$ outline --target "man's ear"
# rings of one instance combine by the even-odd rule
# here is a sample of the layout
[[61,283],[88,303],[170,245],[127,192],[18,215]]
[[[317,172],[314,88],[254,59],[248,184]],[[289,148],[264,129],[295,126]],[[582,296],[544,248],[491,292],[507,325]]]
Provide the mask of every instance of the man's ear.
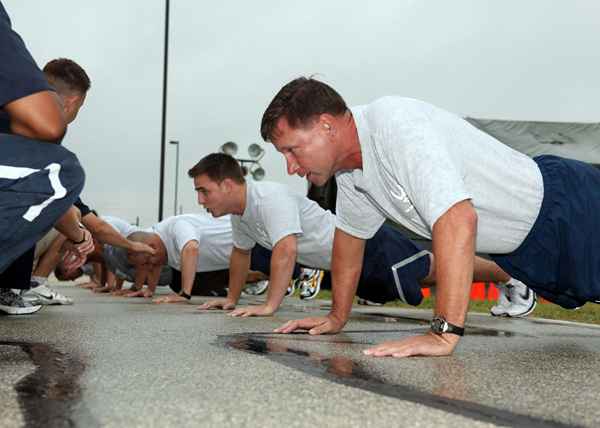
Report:
[[224,192],[229,193],[232,191],[233,185],[233,181],[229,178],[225,178],[220,184],[221,187]]

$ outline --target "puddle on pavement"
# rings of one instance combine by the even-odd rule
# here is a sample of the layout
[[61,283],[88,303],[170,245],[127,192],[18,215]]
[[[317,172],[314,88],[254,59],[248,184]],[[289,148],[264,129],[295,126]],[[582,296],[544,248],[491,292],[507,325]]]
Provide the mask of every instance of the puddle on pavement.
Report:
[[[390,383],[380,376],[368,371],[363,363],[341,355],[328,356],[315,351],[304,350],[287,345],[285,341],[293,341],[294,336],[303,335],[311,341],[335,344],[355,344],[366,345],[345,338],[341,340],[329,335],[326,340],[315,340],[316,336],[310,336],[305,333],[290,335],[259,333],[242,333],[242,334],[219,336],[216,345],[232,348],[240,351],[258,355],[310,375],[348,386],[364,390],[381,395],[415,403],[480,421],[506,426],[551,427],[564,427],[568,425],[516,413],[476,403],[451,398],[418,390],[411,386]],[[441,367],[446,367],[453,357],[447,357],[437,360],[443,363]],[[444,379],[453,383],[458,379]],[[447,370],[441,368],[440,372],[447,374]],[[381,332],[390,333],[389,329]]]
[[[1,341],[0,345],[18,347],[27,354],[36,368],[34,372],[21,379],[15,386],[26,427],[52,427],[75,426],[79,425],[71,418],[74,406],[80,402],[81,394],[79,379],[85,368],[84,364],[79,360],[56,350],[47,344]],[[85,426],[98,426],[91,418],[87,416]]]

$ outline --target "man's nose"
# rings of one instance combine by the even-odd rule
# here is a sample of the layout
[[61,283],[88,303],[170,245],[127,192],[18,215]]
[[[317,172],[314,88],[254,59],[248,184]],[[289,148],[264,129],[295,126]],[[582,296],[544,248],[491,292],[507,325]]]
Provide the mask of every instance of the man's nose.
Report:
[[299,166],[296,160],[293,156],[289,155],[286,156],[287,167],[287,171],[289,175],[293,175],[298,171],[299,167]]

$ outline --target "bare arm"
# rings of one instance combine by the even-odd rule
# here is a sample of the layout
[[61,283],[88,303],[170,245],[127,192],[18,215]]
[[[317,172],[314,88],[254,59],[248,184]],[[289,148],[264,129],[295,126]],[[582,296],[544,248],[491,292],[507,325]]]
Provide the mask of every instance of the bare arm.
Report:
[[74,242],[77,242],[81,240],[83,236],[83,232],[79,225],[79,211],[75,206],[71,206],[67,212],[59,219],[55,225],[55,228],[70,240]]
[[153,249],[144,243],[131,241],[124,237],[108,223],[98,217],[93,213],[89,213],[82,218],[82,223],[89,229],[96,239],[102,243],[107,244],[126,249],[129,251],[152,254],[156,253]]
[[186,295],[191,295],[197,269],[197,264],[199,253],[199,246],[198,241],[193,240],[186,243],[181,253],[182,290]]
[[37,140],[41,140],[51,142],[57,142],[61,140],[66,131],[66,124],[61,103],[56,93],[51,91],[42,91],[13,101],[5,105],[4,108],[10,118],[11,130],[13,133]]
[[[181,252],[181,291],[186,294],[191,296],[197,267],[197,263],[199,252],[199,243],[195,240],[189,240],[184,246]],[[172,293],[171,295],[159,298],[154,300],[155,303],[184,303],[188,301],[188,299],[179,294]]]
[[244,317],[256,315],[261,316],[268,316],[273,314],[279,307],[284,297],[292,276],[297,254],[297,239],[295,235],[289,235],[278,241],[273,250],[271,260],[271,272],[269,281],[269,285],[266,303],[262,305],[239,308],[233,311],[230,315]]
[[[460,326],[464,326],[469,300],[469,295],[472,281],[477,225],[477,215],[470,201],[466,200],[456,204],[438,219],[433,228],[433,248],[437,280],[435,314],[444,317],[448,322]],[[364,352],[369,355],[403,357],[419,355],[430,356],[438,356],[451,354],[459,341],[460,337],[454,334],[447,333],[440,335],[429,332],[423,335],[410,337],[404,340],[385,342]]]
[[335,333],[341,330],[347,321],[352,308],[353,299],[356,292],[362,269],[365,241],[348,234],[339,229],[336,229],[333,246],[332,273],[332,308],[328,316],[308,318],[294,321],[290,321],[274,331],[282,333],[288,333],[298,330],[309,330],[309,334]]
[[[470,201],[464,201],[452,206],[433,226],[433,252],[435,256],[436,271],[438,276],[438,282],[436,290],[436,303],[435,308],[436,314],[445,317],[447,321],[460,326],[464,326],[469,300],[469,296],[472,282],[475,253],[475,242],[477,230],[477,215]],[[458,341],[458,335],[445,335],[453,339],[455,345]]]

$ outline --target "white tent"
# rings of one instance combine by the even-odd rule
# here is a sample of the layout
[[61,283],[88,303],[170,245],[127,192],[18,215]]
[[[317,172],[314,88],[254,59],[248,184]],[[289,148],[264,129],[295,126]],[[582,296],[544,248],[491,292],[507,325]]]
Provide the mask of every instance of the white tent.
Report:
[[550,154],[579,160],[600,165],[600,123],[537,122],[500,120],[491,120],[471,118],[467,117],[466,120],[481,130],[491,135],[500,141],[521,152],[533,157],[544,154]]

